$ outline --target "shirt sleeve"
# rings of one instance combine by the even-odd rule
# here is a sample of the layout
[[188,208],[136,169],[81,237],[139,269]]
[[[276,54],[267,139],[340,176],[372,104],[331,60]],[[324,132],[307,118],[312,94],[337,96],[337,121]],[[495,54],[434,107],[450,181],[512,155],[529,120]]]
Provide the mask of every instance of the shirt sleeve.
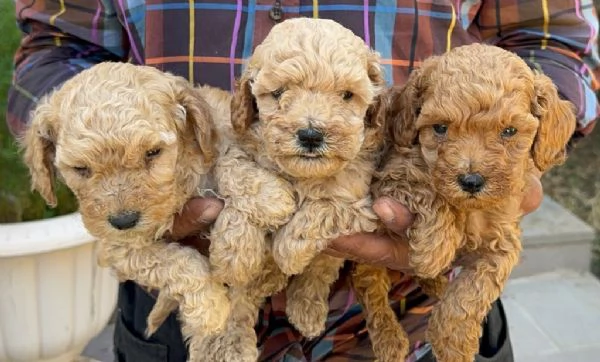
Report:
[[577,113],[577,130],[572,138],[576,140],[590,133],[600,113],[596,92],[599,88],[598,77],[600,73],[600,60],[598,56],[598,19],[596,11],[591,0],[585,0],[576,2],[560,0],[541,0],[539,1],[482,1],[478,16],[477,23],[484,41],[514,52],[523,58],[532,68],[540,70],[554,81],[562,98],[570,101],[575,105]]
[[[65,8],[62,2],[38,1],[32,3],[28,1],[16,1],[16,15],[17,23],[22,33],[21,43],[15,54],[13,80],[8,92],[6,119],[11,133],[16,136],[22,134],[28,124],[31,110],[42,96],[86,68],[104,61],[123,61],[127,44],[119,39],[120,24],[114,13],[109,14],[112,10],[100,5],[100,2],[84,0],[74,6],[69,5]],[[110,45],[105,42],[106,38],[112,39]],[[105,19],[112,19],[111,23],[107,23]],[[98,19],[104,19],[101,23]]]

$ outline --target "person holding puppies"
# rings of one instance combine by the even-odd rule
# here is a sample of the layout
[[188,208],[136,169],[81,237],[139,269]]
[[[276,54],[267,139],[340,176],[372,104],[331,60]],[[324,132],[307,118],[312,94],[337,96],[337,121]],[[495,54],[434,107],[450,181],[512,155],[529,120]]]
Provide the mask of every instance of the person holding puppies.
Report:
[[[598,20],[591,1],[498,1],[402,0],[397,2],[375,1],[198,1],[194,2],[140,1],[103,1],[83,0],[76,3],[16,0],[16,14],[18,23],[23,32],[23,40],[15,58],[15,76],[9,93],[7,118],[12,133],[21,135],[30,121],[30,111],[41,97],[80,71],[100,62],[113,61],[150,65],[185,77],[191,82],[232,90],[244,67],[244,62],[275,24],[287,18],[302,16],[334,19],[351,30],[382,55],[387,84],[402,85],[413,70],[419,68],[423,60],[458,46],[478,42],[493,44],[516,53],[531,67],[542,71],[554,81],[562,98],[571,101],[577,110],[577,128],[572,137],[572,144],[591,132],[599,112],[595,93],[600,66],[596,42]],[[256,328],[262,360],[315,361],[341,361],[374,360],[365,327],[364,319],[347,277],[352,262],[348,261],[330,295],[330,310],[325,333],[312,340],[303,339],[287,320],[285,314],[285,293],[273,295],[263,308]],[[394,271],[391,298],[395,310],[408,334],[412,346],[409,361],[434,361],[424,337],[427,320],[435,300],[424,294],[410,276],[407,245],[382,236],[361,234],[335,239],[326,252],[333,256],[385,266]],[[172,315],[149,340],[143,337],[148,314],[155,302],[155,295],[129,281],[120,285],[119,310],[115,335],[115,352],[117,361],[184,361],[187,353],[176,317]],[[215,198],[189,200],[181,215],[177,216],[170,238],[206,251],[208,242],[194,236],[208,229],[224,206]],[[486,319],[477,360],[500,362],[513,361],[506,320],[501,304],[498,300]],[[403,236],[413,217],[405,207],[387,198],[379,198],[372,207],[390,231]],[[521,206],[525,213],[534,211],[540,204],[543,193],[539,178],[533,177],[529,184],[529,192]]]

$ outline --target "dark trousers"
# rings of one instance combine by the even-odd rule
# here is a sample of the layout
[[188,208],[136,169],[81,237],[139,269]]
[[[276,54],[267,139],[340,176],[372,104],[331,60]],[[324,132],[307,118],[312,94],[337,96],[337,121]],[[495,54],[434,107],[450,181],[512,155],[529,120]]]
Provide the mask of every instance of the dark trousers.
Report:
[[[131,281],[119,285],[118,313],[114,336],[116,362],[185,362],[187,357],[187,351],[183,342],[179,324],[173,313],[149,340],[142,337],[146,326],[146,319],[156,299]],[[505,313],[499,299],[494,304],[486,319],[480,344],[480,354],[476,358],[475,362],[514,362]],[[431,352],[418,360],[420,362],[436,362]]]

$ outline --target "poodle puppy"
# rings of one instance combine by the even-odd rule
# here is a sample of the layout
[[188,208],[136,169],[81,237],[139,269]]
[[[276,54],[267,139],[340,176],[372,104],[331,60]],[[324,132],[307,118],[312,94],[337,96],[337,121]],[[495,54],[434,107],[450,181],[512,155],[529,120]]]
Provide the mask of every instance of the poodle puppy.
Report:
[[[576,126],[575,115],[571,103],[560,99],[556,88],[548,77],[532,70],[522,59],[510,52],[494,46],[475,44],[457,48],[444,55],[426,60],[420,68],[411,75],[406,85],[391,91],[388,115],[390,145],[383,161],[382,170],[376,174],[372,189],[374,197],[389,196],[406,205],[417,217],[408,232],[410,247],[410,264],[426,291],[440,298],[429,319],[428,336],[437,360],[445,362],[472,362],[478,350],[482,322],[492,304],[499,296],[513,268],[518,262],[521,249],[519,224],[522,214],[520,207],[527,181],[532,173],[543,172],[564,161],[566,146]],[[368,326],[375,353],[382,362],[404,360],[409,343],[388,304],[389,279],[384,269],[366,265],[357,265],[354,277],[358,292],[366,310]],[[463,269],[451,283],[442,275],[455,260]]]
[[[287,285],[288,277],[282,273],[272,257],[270,235],[267,237],[267,248],[264,256],[265,260],[261,272],[256,279],[243,286],[234,286],[229,289],[229,296],[231,303],[231,312],[224,328],[219,332],[201,339],[198,343],[190,344],[189,348],[190,352],[197,356],[201,356],[203,361],[256,361],[258,357],[257,339],[254,327],[260,308],[264,302],[265,298],[279,292]],[[197,88],[200,95],[208,104],[219,138],[219,150],[223,152],[227,150],[235,139],[231,121],[230,107],[232,100],[232,94],[223,90],[205,85]],[[156,325],[160,325],[169,314],[169,312],[177,307],[176,301],[166,300],[167,305],[161,309],[164,315],[157,315]]]
[[31,124],[22,140],[25,161],[30,170],[33,188],[39,191],[50,206],[57,204],[53,190],[54,176],[59,176],[77,197],[84,225],[98,240],[98,260],[101,265],[111,267],[121,279],[133,280],[144,286],[160,290],[156,305],[148,319],[148,335],[156,330],[170,311],[178,306],[184,338],[190,341],[218,331],[224,327],[230,308],[227,287],[211,278],[208,259],[192,248],[166,242],[163,235],[172,228],[174,214],[180,212],[187,199],[211,187],[208,175],[217,157],[217,135],[209,107],[203,98],[185,79],[161,72],[155,68],[121,63],[101,63],[75,76],[42,100],[34,111]]
[[343,260],[320,254],[330,240],[342,235],[375,230],[377,219],[371,208],[369,190],[371,179],[382,142],[382,124],[377,99],[384,86],[378,55],[348,29],[331,20],[299,18],[285,21],[274,26],[265,39],[255,50],[242,76],[232,101],[231,119],[235,140],[220,156],[215,171],[219,193],[225,200],[225,206],[211,232],[210,262],[216,276],[231,286],[247,287],[261,277],[270,248],[274,261],[285,275],[293,275],[287,290],[287,312],[290,320],[302,334],[308,337],[316,336],[324,328],[330,284],[337,279]]

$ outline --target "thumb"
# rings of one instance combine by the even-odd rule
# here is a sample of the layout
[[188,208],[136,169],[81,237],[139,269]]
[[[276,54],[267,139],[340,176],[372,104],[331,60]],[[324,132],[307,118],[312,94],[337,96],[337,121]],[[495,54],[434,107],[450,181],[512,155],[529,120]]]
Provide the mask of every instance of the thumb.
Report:
[[181,212],[175,215],[171,237],[176,240],[205,231],[209,228],[212,223],[216,220],[223,207],[223,201],[214,197],[207,197],[205,198],[194,198],[189,200],[184,206]]
[[394,200],[388,197],[380,197],[374,201],[373,208],[374,212],[378,215],[381,221],[385,224],[386,228],[401,236],[405,236],[406,230],[414,221],[414,216],[405,206]]
[[527,182],[524,196],[521,205],[521,209],[524,214],[528,214],[538,209],[542,202],[544,194],[543,193],[543,187],[540,179],[541,175],[541,172],[533,172],[529,174],[528,184]]
[[405,239],[395,238],[391,238],[386,235],[380,235],[373,233],[364,233],[340,237],[331,241],[328,248],[324,252],[329,255],[341,258],[352,260],[357,262],[384,266],[391,269],[403,271],[410,271],[408,259],[408,244]]

